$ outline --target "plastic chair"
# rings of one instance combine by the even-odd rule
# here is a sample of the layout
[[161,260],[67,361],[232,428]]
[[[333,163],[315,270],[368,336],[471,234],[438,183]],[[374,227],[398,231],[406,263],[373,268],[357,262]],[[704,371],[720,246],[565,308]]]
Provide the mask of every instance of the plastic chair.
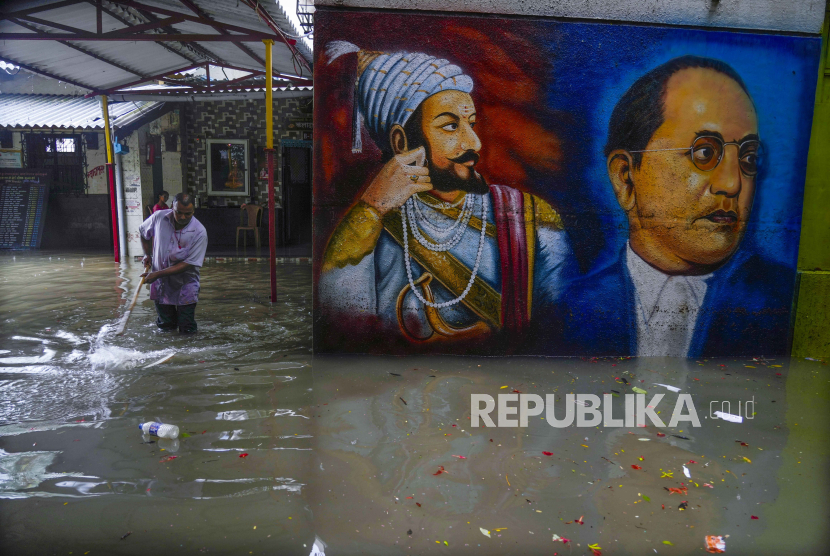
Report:
[[[260,231],[263,208],[261,206],[252,204],[245,204],[241,206],[240,219],[240,224],[237,228],[236,233],[236,248],[238,249],[240,231],[245,232],[243,235],[244,247],[247,248],[247,231],[254,231],[256,248],[260,249]],[[247,213],[247,226],[244,218]]]

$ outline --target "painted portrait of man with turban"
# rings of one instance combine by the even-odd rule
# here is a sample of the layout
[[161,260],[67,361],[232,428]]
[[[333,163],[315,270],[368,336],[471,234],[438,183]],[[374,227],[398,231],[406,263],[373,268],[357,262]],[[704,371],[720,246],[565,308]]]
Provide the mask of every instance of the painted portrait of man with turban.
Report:
[[476,169],[483,146],[476,131],[477,117],[473,79],[454,63],[423,52],[381,52],[364,50],[346,41],[330,41],[326,46],[326,64],[346,56],[357,56],[352,125],[352,153],[361,152],[366,133],[383,154],[383,166],[371,179],[330,236],[322,260],[316,302],[327,322],[357,323],[370,322],[380,334],[440,352],[448,345],[500,345],[503,351],[514,351],[527,331],[535,305],[553,296],[568,272],[571,249],[558,212],[543,199],[508,186],[491,184]]

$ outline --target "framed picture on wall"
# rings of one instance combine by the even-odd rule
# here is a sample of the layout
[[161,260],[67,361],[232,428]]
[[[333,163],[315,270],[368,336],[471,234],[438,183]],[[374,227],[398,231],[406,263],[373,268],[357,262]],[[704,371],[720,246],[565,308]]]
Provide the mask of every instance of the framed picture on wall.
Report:
[[249,156],[249,144],[247,139],[208,139],[206,143],[207,153],[207,162],[208,196],[250,196],[250,189],[249,170],[248,166]]

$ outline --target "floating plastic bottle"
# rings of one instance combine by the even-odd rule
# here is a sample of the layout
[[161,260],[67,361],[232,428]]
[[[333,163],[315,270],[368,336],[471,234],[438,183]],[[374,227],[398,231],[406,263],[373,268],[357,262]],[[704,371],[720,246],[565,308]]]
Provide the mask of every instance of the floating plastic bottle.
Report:
[[179,434],[179,429],[176,425],[165,424],[158,422],[147,422],[139,425],[139,429],[145,434],[147,434],[161,438],[172,439],[176,439]]

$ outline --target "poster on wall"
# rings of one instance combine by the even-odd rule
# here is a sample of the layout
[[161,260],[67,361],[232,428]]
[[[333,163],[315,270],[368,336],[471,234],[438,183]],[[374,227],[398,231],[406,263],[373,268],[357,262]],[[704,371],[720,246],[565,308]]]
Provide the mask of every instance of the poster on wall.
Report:
[[787,355],[802,201],[820,44],[817,38],[618,24],[444,16],[395,14],[330,12],[319,10],[315,24],[315,122],[327,122],[314,133],[314,346],[316,352],[667,356]]
[[249,161],[248,140],[240,139],[210,139],[206,140],[208,172],[208,196],[250,196],[248,160]]
[[39,169],[0,169],[0,249],[39,249],[41,245],[50,188],[52,180],[50,171]]
[[22,151],[13,149],[0,149],[0,168],[22,168]]

